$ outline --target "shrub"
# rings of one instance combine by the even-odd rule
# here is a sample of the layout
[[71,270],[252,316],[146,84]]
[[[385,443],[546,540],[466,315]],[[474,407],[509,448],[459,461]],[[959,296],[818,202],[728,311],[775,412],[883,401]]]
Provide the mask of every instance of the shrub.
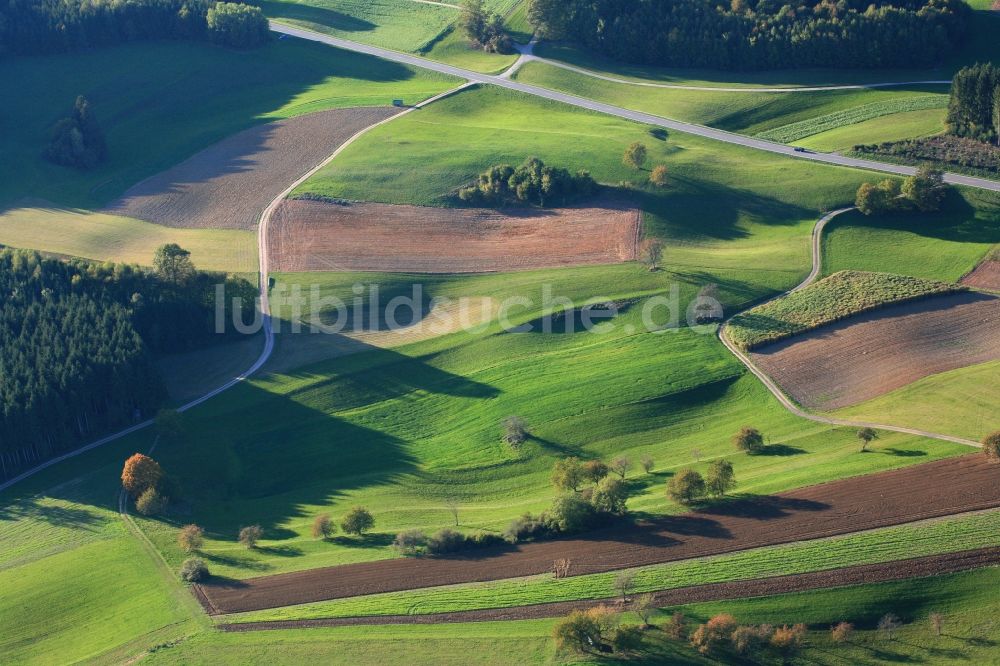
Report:
[[217,2],[214,7],[210,8],[206,15],[208,34],[212,42],[224,46],[236,48],[253,48],[261,46],[269,40],[268,22],[261,9],[255,6],[228,2]]
[[418,554],[425,545],[427,541],[426,537],[422,531],[415,529],[398,532],[394,540],[393,545],[401,554],[408,555],[413,555]]
[[256,547],[257,543],[262,536],[263,532],[262,528],[258,524],[241,528],[239,532],[238,539],[241,544],[248,549],[252,549]]
[[645,145],[640,142],[634,142],[626,149],[623,155],[622,161],[624,165],[636,169],[641,169],[645,163],[647,156],[647,149]]
[[660,164],[653,168],[649,178],[651,184],[657,187],[666,187],[668,184],[668,168],[664,165]]
[[668,481],[667,488],[667,493],[669,497],[678,502],[686,504],[692,503],[704,496],[706,488],[704,479],[697,471],[690,469],[686,469],[680,471]]
[[836,643],[844,643],[850,640],[854,631],[854,625],[848,622],[841,622],[831,627],[831,640]]
[[366,509],[362,507],[353,507],[344,517],[340,524],[341,529],[346,533],[361,536],[365,532],[371,529],[375,523],[373,515]]
[[163,512],[169,503],[169,499],[165,496],[155,487],[150,487],[143,492],[135,502],[136,510],[141,514],[145,516],[157,515]]
[[982,444],[982,449],[985,456],[992,460],[1000,462],[1000,431],[995,431],[983,437]]
[[879,620],[878,629],[887,639],[892,640],[894,639],[895,632],[901,627],[901,622],[898,616],[889,612]]
[[670,638],[676,640],[684,640],[687,636],[687,624],[685,615],[678,611],[673,613],[670,619],[662,628],[665,634]]
[[329,514],[320,514],[315,517],[312,526],[312,537],[318,539],[328,539],[336,532],[336,527]]
[[762,625],[760,626],[739,626],[732,632],[731,637],[733,648],[738,654],[745,655],[750,655],[760,650],[767,645],[772,636],[773,628],[769,625]]
[[132,497],[137,498],[145,491],[150,488],[155,487],[163,476],[163,472],[158,463],[151,458],[140,453],[135,453],[125,463],[121,477],[123,487]]
[[760,431],[749,426],[744,426],[733,436],[733,443],[737,449],[752,455],[763,450],[764,446],[764,438]]
[[701,654],[709,654],[717,651],[729,640],[737,626],[735,619],[731,615],[723,613],[710,618],[707,622],[698,626],[691,636],[690,642]]
[[626,655],[638,652],[643,648],[643,632],[642,627],[635,625],[617,627],[612,633],[610,641],[612,649],[614,653]]
[[534,516],[527,513],[512,521],[503,534],[509,542],[515,543],[538,540],[548,537],[552,534],[552,530],[543,518]]
[[938,612],[931,612],[928,618],[935,636],[941,636],[943,630],[944,620],[944,616]]
[[199,558],[189,558],[184,561],[180,570],[180,577],[187,582],[199,582],[208,578],[210,574],[207,566],[203,560]]
[[877,184],[863,183],[857,191],[855,205],[865,216],[894,210],[900,206],[899,198],[901,191],[900,183],[894,179],[884,179]]
[[204,532],[202,528],[194,524],[190,524],[182,527],[178,534],[178,544],[184,551],[189,553],[200,549],[203,544],[203,538]]
[[598,511],[610,514],[621,515],[626,514],[626,503],[629,496],[628,485],[620,479],[609,477],[605,477],[598,483],[591,496],[591,505]]
[[706,488],[709,493],[715,496],[722,496],[737,485],[732,464],[727,460],[723,459],[719,459],[711,462],[708,469],[706,481]]
[[590,504],[575,494],[568,494],[556,498],[550,510],[544,515],[550,530],[569,533],[583,531],[592,525],[594,518],[594,510]]
[[436,555],[452,553],[462,550],[466,545],[466,537],[461,533],[447,528],[440,530],[428,539],[427,544],[427,552]]
[[805,625],[800,623],[791,627],[785,626],[776,628],[770,639],[770,645],[777,650],[787,656],[793,654],[802,648],[804,644],[806,635],[806,629]]

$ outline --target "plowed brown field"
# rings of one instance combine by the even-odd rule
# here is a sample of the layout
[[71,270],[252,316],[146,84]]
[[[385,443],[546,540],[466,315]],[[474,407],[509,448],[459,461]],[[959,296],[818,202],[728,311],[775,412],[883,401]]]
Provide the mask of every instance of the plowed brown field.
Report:
[[1000,466],[977,454],[808,487],[784,494],[730,502],[691,513],[588,533],[574,538],[526,544],[464,556],[384,560],[197,586],[196,592],[210,614],[248,611],[338,598],[427,587],[525,576],[550,572],[556,559],[569,558],[572,562],[571,575],[607,571],[836,535],[952,514],[1000,506]]
[[755,363],[777,382],[792,398],[808,408],[831,410],[863,402],[932,374],[1000,358],[1000,298],[974,293],[957,293],[886,308],[829,325],[756,350],[751,355]]
[[398,113],[400,109],[387,107],[330,110],[256,126],[220,141],[170,169],[138,183],[103,211],[174,227],[251,229],[257,224],[262,210],[292,182],[329,156],[343,143],[362,129]]
[[994,291],[1000,291],[1000,260],[988,259],[979,264],[976,268],[962,279],[962,283],[975,288],[984,289]]
[[[860,585],[951,573],[1000,564],[1000,546],[874,564],[853,566],[808,573],[685,587],[653,593],[655,605],[662,607],[702,602],[767,596],[827,588]],[[620,606],[622,600],[615,598],[558,602],[513,607],[428,614],[367,616],[221,624],[220,629],[231,632],[356,625],[413,624],[434,624],[448,622],[502,621],[546,618],[563,616],[570,612],[600,605]]]
[[341,204],[303,200],[290,200],[282,203],[271,220],[268,250],[272,268],[278,271],[302,271],[359,270],[401,272],[454,273],[484,272],[620,262],[635,259],[640,213],[634,206],[612,203],[598,206],[555,209],[518,209],[499,211],[484,209],[452,209],[365,203]]

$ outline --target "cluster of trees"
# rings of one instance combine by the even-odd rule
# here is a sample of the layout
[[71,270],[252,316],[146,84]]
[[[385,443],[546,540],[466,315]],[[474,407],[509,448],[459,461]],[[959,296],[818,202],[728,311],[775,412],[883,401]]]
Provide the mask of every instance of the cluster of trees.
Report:
[[574,174],[563,168],[547,166],[540,159],[532,157],[516,168],[508,165],[495,166],[482,173],[472,185],[459,190],[459,199],[466,203],[496,205],[513,202],[534,204],[540,206],[568,204],[572,201],[590,196],[596,191],[596,184],[589,172],[581,171]]
[[176,499],[178,494],[176,482],[165,474],[160,465],[150,457],[136,452],[125,462],[121,476],[122,485],[125,491],[133,498],[137,512],[147,516],[156,515],[165,511],[172,498]]
[[458,24],[463,33],[474,47],[495,53],[509,53],[512,49],[512,41],[506,32],[504,19],[500,14],[486,10],[483,0],[464,0],[461,6],[461,12]]
[[860,156],[882,156],[906,163],[921,162],[928,162],[940,165],[951,165],[975,172],[990,175],[1000,174],[1000,147],[974,139],[948,135],[943,135],[920,139],[908,139],[902,141],[855,145],[852,151]]
[[[622,162],[626,166],[638,170],[643,169],[648,157],[648,150],[645,144],[638,142],[634,142],[628,146],[623,154]],[[653,186],[662,188],[668,185],[668,178],[669,172],[666,165],[659,164],[650,171],[648,179]]]
[[715,497],[722,497],[736,486],[736,480],[733,465],[726,459],[717,459],[710,463],[707,473],[704,477],[697,471],[689,468],[679,471],[667,483],[667,495],[672,499],[683,504],[689,504],[697,502],[708,496]]
[[89,103],[85,97],[81,95],[76,99],[72,113],[55,124],[51,130],[49,143],[44,153],[45,158],[59,165],[75,167],[81,169],[91,169],[107,159],[107,146],[104,134],[94,115]]
[[[35,252],[5,249],[0,256],[0,356],[0,478],[12,477],[17,471],[86,440],[153,414],[166,396],[152,355],[194,349],[238,334],[231,327],[222,335],[215,333],[215,284],[226,283],[228,296],[243,296],[240,316],[252,318],[257,289],[246,281],[195,270],[186,255],[161,262],[158,271],[128,265],[47,259]],[[231,316],[233,300],[219,306]]]
[[902,184],[896,179],[891,178],[882,180],[878,183],[863,183],[858,189],[855,206],[865,215],[895,211],[916,209],[922,212],[931,212],[939,210],[949,191],[949,186],[944,183],[943,172],[925,165],[920,167],[915,175],[905,179]]
[[664,66],[751,70],[814,67],[862,68],[927,66],[937,62],[962,44],[972,12],[963,0],[884,0],[875,3],[851,1],[803,0],[794,5],[772,0],[691,0],[687,2],[662,2],[658,0],[532,0],[529,9],[529,19],[542,37],[575,42],[608,57],[629,62]]
[[268,38],[266,19],[259,7],[211,0],[97,0],[77,1],[55,0],[0,0],[0,53],[23,55],[64,52],[142,40],[173,39],[210,40],[231,47],[250,48],[262,45]]
[[991,63],[985,63],[963,68],[953,77],[946,125],[950,134],[986,142],[995,141],[1000,146],[1000,68]]

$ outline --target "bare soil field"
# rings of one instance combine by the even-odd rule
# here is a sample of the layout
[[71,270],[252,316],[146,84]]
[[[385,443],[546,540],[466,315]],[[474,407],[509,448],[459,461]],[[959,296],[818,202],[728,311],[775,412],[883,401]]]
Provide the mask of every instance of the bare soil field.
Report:
[[794,399],[807,408],[831,410],[863,402],[933,374],[1000,358],[1000,298],[969,292],[934,297],[857,316],[755,350],[751,355],[755,363],[769,375]]
[[[655,605],[662,607],[704,602],[767,596],[828,588],[869,584],[952,573],[1000,564],[1000,546],[881,563],[846,567],[808,573],[685,587],[653,593]],[[232,632],[358,625],[415,624],[434,624],[448,622],[504,621],[547,618],[564,616],[570,612],[602,605],[614,608],[622,606],[620,597],[548,603],[514,607],[426,614],[369,616],[220,624],[222,630]]]
[[641,212],[631,204],[608,202],[593,206],[555,209],[453,209],[365,203],[340,204],[308,200],[288,200],[275,211],[269,230],[269,255],[273,270],[286,272],[309,271],[367,271],[449,273],[488,272],[577,265],[615,263],[635,259]]
[[223,581],[195,586],[195,592],[210,614],[242,612],[338,598],[436,586],[528,576],[550,572],[556,559],[569,558],[572,562],[571,575],[602,572],[835,535],[1000,506],[1000,466],[977,454],[817,485],[778,495],[738,499],[689,513],[635,524],[626,524],[565,539],[526,544],[450,557],[403,558],[338,566],[236,581]]
[[982,262],[971,272],[960,281],[964,284],[975,288],[993,291],[1000,291],[1000,260],[994,259],[987,259]]
[[292,182],[333,153],[345,141],[362,129],[398,113],[400,109],[388,107],[329,110],[256,126],[220,141],[172,168],[138,183],[103,211],[173,227],[194,228],[253,229],[257,223],[262,210]]

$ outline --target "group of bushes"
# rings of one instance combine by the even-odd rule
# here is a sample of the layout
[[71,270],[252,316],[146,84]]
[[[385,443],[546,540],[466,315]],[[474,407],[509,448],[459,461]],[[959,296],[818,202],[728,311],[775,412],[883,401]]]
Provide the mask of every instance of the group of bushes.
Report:
[[463,202],[482,205],[500,205],[510,203],[526,203],[540,206],[563,205],[592,195],[596,190],[596,183],[587,171],[582,171],[572,174],[566,169],[547,166],[539,158],[530,158],[517,168],[507,165],[494,166],[481,174],[473,184],[459,190],[458,197]]
[[208,40],[229,47],[250,48],[262,45],[269,37],[267,20],[258,7],[237,2],[216,2],[212,0],[95,0],[67,2],[63,0],[0,0],[0,54],[26,55],[73,51],[134,41],[164,39]]
[[605,56],[629,62],[662,66],[749,70],[820,67],[854,68],[915,67],[934,65],[962,45],[972,13],[968,5],[960,0],[888,0],[874,4],[803,0],[794,5],[772,0],[693,0],[686,2],[661,2],[657,0],[531,0],[528,18],[543,38],[572,41]]
[[915,175],[906,178],[901,185],[897,179],[890,178],[885,179],[876,184],[866,182],[861,185],[857,192],[855,205],[864,215],[914,209],[923,212],[932,212],[940,210],[950,188],[944,181],[943,172],[927,166],[921,166]]
[[86,98],[81,95],[76,98],[73,110],[70,115],[58,121],[51,130],[49,143],[44,154],[45,158],[59,165],[91,170],[107,158],[107,146],[103,131],[97,121]]
[[494,53],[509,53],[512,49],[512,41],[506,31],[504,17],[498,13],[490,11],[485,8],[483,0],[464,0],[461,6],[461,12],[458,24],[473,47]]
[[911,164],[918,164],[927,162],[991,176],[1000,173],[1000,147],[973,139],[947,135],[920,139],[911,139],[895,142],[886,142],[878,144],[857,145],[853,147],[852,154],[861,157],[876,157]]
[[508,543],[501,535],[485,532],[480,532],[468,535],[449,528],[443,528],[429,537],[421,530],[408,530],[398,533],[395,538],[393,544],[398,551],[405,555],[442,555],[471,550],[502,546]]

